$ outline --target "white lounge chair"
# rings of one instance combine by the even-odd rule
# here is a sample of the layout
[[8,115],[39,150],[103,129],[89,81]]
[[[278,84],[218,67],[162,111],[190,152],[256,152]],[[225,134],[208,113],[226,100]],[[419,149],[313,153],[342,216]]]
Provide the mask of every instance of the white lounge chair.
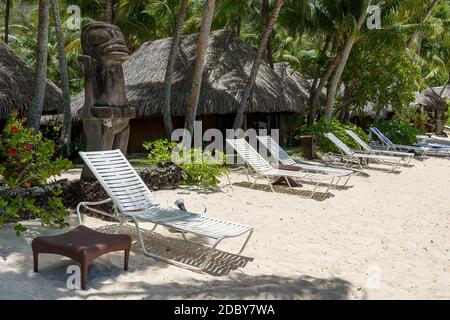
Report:
[[346,179],[343,185],[345,187],[353,174],[352,170],[341,169],[318,165],[313,165],[304,163],[300,163],[296,161],[284,150],[280,146],[271,136],[257,136],[258,141],[269,151],[274,160],[285,165],[289,165],[293,166],[298,167],[308,172],[328,174],[335,175],[336,177],[335,186],[337,186],[342,178]]
[[371,147],[359,137],[356,133],[351,130],[345,130],[345,131],[362,149],[364,151],[368,152],[372,154],[384,155],[391,156],[395,156],[399,157],[404,158],[405,165],[409,165],[414,156],[414,153],[401,152],[397,151],[389,150],[382,150],[374,149]]
[[450,156],[450,146],[434,144],[427,144],[405,145],[395,144],[386,136],[378,129],[372,126],[370,129],[372,133],[373,133],[379,138],[383,145],[387,150],[393,150],[400,151],[402,150],[413,151],[417,153],[422,156],[425,156],[433,154],[436,155],[441,155]]
[[[115,218],[120,222],[120,226],[130,221],[134,223],[138,239],[144,255],[176,265],[199,271],[207,267],[213,252],[222,240],[240,236],[249,233],[238,255],[244,250],[254,229],[244,225],[172,208],[161,207],[146,185],[119,149],[111,151],[80,152],[80,156],[101,184],[110,198],[99,202],[81,202],[76,208],[80,225],[82,222],[80,210],[83,207],[92,211]],[[160,225],[180,231],[185,241],[189,241],[185,233],[191,233],[211,238],[215,240],[205,260],[200,267],[195,267],[163,257],[147,251],[141,233],[139,222],[149,222],[154,224],[153,232],[159,224]],[[113,201],[114,213],[107,213],[91,207],[106,203]]]
[[391,171],[395,171],[401,166],[403,165],[402,158],[398,157],[377,155],[364,153],[360,153],[356,152],[350,148],[346,145],[332,133],[325,133],[324,135],[338,147],[341,152],[341,156],[342,160],[344,160],[346,164],[350,165],[357,162],[361,169],[363,168],[362,164],[362,160],[368,161],[372,160],[378,162],[376,163],[392,166]]
[[424,147],[423,146],[405,145],[395,144],[389,139],[378,129],[374,127],[370,127],[370,132],[376,135],[380,141],[382,145],[386,150],[403,151],[414,152],[423,157],[427,155],[430,150],[430,148]]
[[[273,192],[275,192],[272,183],[271,178],[284,178],[289,187],[292,188],[289,178],[294,179],[308,181],[315,185],[314,189],[311,195],[311,199],[317,191],[318,187],[323,182],[326,186],[326,193],[328,193],[330,187],[334,185],[335,176],[315,173],[310,173],[303,171],[294,171],[278,169],[274,168],[249,144],[243,139],[226,139],[226,141],[246,163],[255,177],[255,179],[251,187],[252,188],[261,177],[267,179],[268,184]],[[248,169],[246,167],[247,177],[249,173]]]

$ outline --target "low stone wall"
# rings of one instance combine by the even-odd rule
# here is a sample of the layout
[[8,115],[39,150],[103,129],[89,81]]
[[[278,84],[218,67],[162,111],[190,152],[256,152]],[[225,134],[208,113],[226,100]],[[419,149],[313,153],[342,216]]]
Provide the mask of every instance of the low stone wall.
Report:
[[[35,199],[36,204],[45,207],[47,200],[53,193],[54,189],[62,189],[63,204],[69,208],[75,208],[79,202],[87,201],[89,202],[103,200],[108,198],[106,193],[98,181],[84,181],[76,180],[72,181],[64,180],[60,180],[55,183],[26,189],[22,188],[14,189],[4,187],[0,188],[0,197],[7,199],[11,199],[19,196],[30,199]],[[182,169],[173,163],[167,163],[139,170],[138,172],[143,180],[151,190],[170,189],[177,188],[182,181]]]

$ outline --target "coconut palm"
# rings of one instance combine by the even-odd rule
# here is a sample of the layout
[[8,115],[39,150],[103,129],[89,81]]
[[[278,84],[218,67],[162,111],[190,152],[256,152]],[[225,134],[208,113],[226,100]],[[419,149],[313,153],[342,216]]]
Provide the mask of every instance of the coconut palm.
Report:
[[264,54],[267,48],[267,44],[269,40],[270,35],[273,29],[279,15],[282,5],[283,7],[284,0],[276,0],[274,9],[271,17],[268,22],[264,31],[254,64],[253,65],[248,82],[242,97],[240,105],[238,109],[233,127],[237,129],[241,128],[243,124],[245,110],[247,106],[250,95],[258,74],[261,63],[263,59]]
[[[200,97],[200,92],[205,61],[207,49],[208,49],[209,35],[214,14],[215,4],[215,0],[207,0],[203,12],[203,17],[198,40],[196,63],[195,63],[193,79],[190,97],[189,98],[185,122],[185,129],[191,136],[194,129],[195,117],[196,117],[198,105]],[[185,136],[182,141],[186,142],[187,136]]]
[[32,103],[29,112],[29,120],[28,125],[34,129],[36,134],[39,130],[41,117],[43,108],[47,78],[47,63],[49,22],[49,5],[48,0],[39,0],[39,18],[37,42],[37,48],[36,69],[34,91]]
[[9,41],[9,26],[10,14],[11,4],[11,0],[6,0],[5,5],[5,11],[4,30],[4,41],[7,45]]
[[64,112],[63,125],[60,140],[60,147],[65,146],[67,153],[70,149],[71,127],[72,122],[71,111],[70,88],[69,81],[68,68],[66,56],[65,51],[65,47],[64,32],[62,28],[61,18],[60,16],[58,2],[57,0],[51,0],[51,6],[53,15],[53,19],[54,23],[57,42],[60,76],[61,82],[61,86],[63,97],[63,114]]
[[177,59],[180,41],[181,41],[181,37],[182,27],[185,20],[188,7],[189,3],[189,0],[182,0],[180,10],[178,14],[171,46],[169,54],[168,61],[165,78],[165,96],[164,119],[164,123],[166,132],[169,137],[173,130],[172,116],[171,111],[172,82],[176,59]]
[[[367,15],[367,10],[373,0],[369,0],[365,3],[361,3],[361,6],[358,8],[359,14],[355,24],[347,38],[344,45],[339,54],[339,60],[337,65],[329,87],[327,90],[327,99],[325,111],[325,118],[329,121],[331,121],[336,94],[337,89],[341,79],[342,74],[344,70],[351,52],[356,40],[356,35],[361,28],[364,22]],[[355,19],[351,16],[348,16],[349,19]]]

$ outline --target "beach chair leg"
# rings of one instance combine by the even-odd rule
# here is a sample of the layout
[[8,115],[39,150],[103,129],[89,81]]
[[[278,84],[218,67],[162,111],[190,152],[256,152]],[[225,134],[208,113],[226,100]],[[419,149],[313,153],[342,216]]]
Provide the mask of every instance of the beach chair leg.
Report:
[[273,185],[269,177],[267,177],[268,184],[270,187],[273,193],[274,192],[275,194],[275,191],[273,187]]
[[249,234],[246,239],[243,245],[240,250],[237,254],[239,255],[243,252],[247,245],[253,233],[253,229],[252,228],[249,232]]
[[345,185],[346,187],[351,177],[351,175],[349,175],[346,181],[343,186],[345,187]]
[[229,185],[232,186],[231,180],[227,171],[226,175],[228,182]]
[[336,181],[336,182],[333,187],[335,189],[337,189],[340,181],[342,178],[342,176],[340,176]]
[[287,183],[290,189],[291,188],[292,189],[293,188],[291,184],[290,183],[289,178],[285,176],[284,178]]
[[254,187],[256,183],[259,179],[260,178],[256,177],[252,185],[251,186],[252,189]]

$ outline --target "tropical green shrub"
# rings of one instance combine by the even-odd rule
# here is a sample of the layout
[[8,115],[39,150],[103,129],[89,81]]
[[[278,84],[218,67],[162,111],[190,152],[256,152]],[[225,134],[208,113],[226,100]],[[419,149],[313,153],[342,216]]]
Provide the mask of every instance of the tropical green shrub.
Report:
[[324,134],[329,132],[333,133],[348,146],[357,150],[359,149],[359,145],[345,132],[346,129],[354,131],[361,139],[367,142],[368,138],[366,133],[359,127],[353,124],[349,123],[344,124],[335,119],[330,122],[325,120],[321,120],[317,122],[310,126],[306,125],[300,128],[300,133],[297,137],[297,139],[304,135],[313,135],[317,136],[317,145],[320,150],[324,152],[339,152],[339,150],[329,139],[324,136]]
[[377,128],[385,135],[394,143],[399,144],[407,144],[405,145],[416,143],[416,136],[421,133],[418,129],[414,128],[410,123],[397,121],[385,121],[376,124],[375,127]]
[[[42,133],[34,134],[33,129],[25,127],[27,118],[19,119],[17,114],[13,113],[8,120],[0,137],[0,174],[3,178],[5,185],[10,188],[23,188],[27,189],[36,186],[47,183],[50,177],[60,175],[61,171],[70,169],[71,162],[61,157],[53,158],[55,150],[55,145],[51,140],[43,138]],[[43,208],[35,204],[35,200],[21,197],[17,197],[13,199],[0,199],[0,225],[9,222],[13,222],[17,234],[26,230],[19,222],[22,216],[34,216],[40,219],[43,225],[58,225],[60,228],[66,226],[64,219],[69,213],[64,207],[62,203],[59,190],[54,192],[53,196],[48,199],[47,205]]]
[[222,165],[224,162],[224,155],[217,151],[215,157],[211,152],[193,148],[187,151],[183,151],[182,156],[188,154],[181,166],[183,169],[183,178],[186,184],[191,186],[214,187],[218,185],[219,181],[218,177],[227,170]]
[[175,161],[183,170],[183,177],[184,183],[191,186],[214,187],[218,185],[219,181],[218,177],[225,172],[226,169],[221,165],[224,163],[224,155],[217,151],[213,154],[210,152],[199,148],[183,149],[174,154],[174,159],[172,159],[172,151],[177,144],[177,143],[168,141],[167,139],[161,139],[152,141],[143,144],[144,148],[149,151],[148,158],[152,164],[162,164],[160,163]]
[[151,141],[143,143],[143,147],[149,152],[148,157],[149,161],[153,164],[158,164],[172,161],[171,157],[171,153],[172,149],[176,146],[176,142],[171,142],[166,139],[159,139]]

